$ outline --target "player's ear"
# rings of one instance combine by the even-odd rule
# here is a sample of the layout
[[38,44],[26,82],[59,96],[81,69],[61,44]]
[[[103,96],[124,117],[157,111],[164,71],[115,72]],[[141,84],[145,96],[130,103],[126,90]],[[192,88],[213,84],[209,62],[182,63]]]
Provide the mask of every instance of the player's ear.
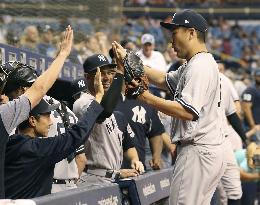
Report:
[[189,40],[194,39],[192,38],[196,37],[197,34],[195,29],[194,28],[190,28],[188,29],[189,33]]
[[34,116],[30,116],[28,120],[29,122],[29,124],[31,127],[35,127],[36,125],[37,120],[36,119]]

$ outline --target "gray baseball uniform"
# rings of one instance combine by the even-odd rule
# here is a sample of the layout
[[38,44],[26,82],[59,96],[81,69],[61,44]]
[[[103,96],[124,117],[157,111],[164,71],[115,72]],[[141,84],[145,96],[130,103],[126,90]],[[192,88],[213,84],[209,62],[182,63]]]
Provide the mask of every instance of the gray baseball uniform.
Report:
[[[106,170],[118,170],[121,168],[123,157],[123,152],[132,147],[135,147],[131,139],[135,135],[123,115],[118,112],[114,112],[109,118],[106,118],[104,122],[100,123],[96,123],[93,128],[89,138],[85,144],[85,151],[87,159],[87,164],[88,170],[86,175],[82,175],[77,185],[82,186],[93,184],[109,183],[114,179],[105,177],[104,174]],[[80,118],[81,109],[88,99],[93,98],[90,94],[85,93],[74,103],[73,108],[74,113]]]
[[174,99],[186,109],[194,113],[196,117],[193,121],[184,120],[173,118],[172,127],[172,132],[173,142],[177,143],[177,157],[175,165],[170,193],[170,205],[182,204],[189,205],[208,205],[223,173],[226,166],[224,159],[223,148],[224,150],[223,142],[225,138],[222,123],[223,117],[221,111],[221,97],[218,67],[212,55],[208,53],[198,53],[176,71],[171,72],[166,75],[166,82],[171,92],[174,93]]
[[[230,124],[229,126],[227,121],[226,119],[224,124],[226,132],[226,136],[227,136],[224,142],[225,148],[225,159],[227,166],[225,170],[224,174],[221,179],[221,188],[222,186],[228,199],[232,199],[235,200],[240,199],[242,195],[242,191],[240,177],[240,173],[239,168],[237,164],[231,143],[229,137],[230,139]],[[220,73],[222,97],[222,101],[221,102],[223,106],[223,116],[225,117],[230,115],[236,112],[236,109],[234,103],[234,95],[232,95],[232,84],[230,84],[227,78],[221,73]]]
[[[227,116],[236,112],[234,105],[234,104],[235,101],[239,101],[239,96],[232,83],[230,79],[221,73],[220,74],[223,84],[223,106],[225,109],[225,115]],[[234,129],[233,129],[231,125],[229,125],[225,128],[227,129],[227,134],[230,142],[232,146],[233,150],[242,149],[242,141],[240,137]]]

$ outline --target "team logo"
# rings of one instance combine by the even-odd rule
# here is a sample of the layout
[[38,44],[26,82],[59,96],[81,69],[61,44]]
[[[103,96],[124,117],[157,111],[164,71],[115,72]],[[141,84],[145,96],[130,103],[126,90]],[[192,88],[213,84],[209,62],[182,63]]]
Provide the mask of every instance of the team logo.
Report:
[[99,60],[105,62],[106,60],[105,56],[103,55],[98,55]]
[[189,21],[185,19],[185,24],[190,23]]
[[132,109],[133,113],[132,121],[142,123],[140,124],[144,124],[146,120],[145,118],[146,114],[146,110],[141,106],[137,106]]
[[85,83],[84,80],[80,80],[79,82],[78,80],[78,87],[81,88],[85,87]]

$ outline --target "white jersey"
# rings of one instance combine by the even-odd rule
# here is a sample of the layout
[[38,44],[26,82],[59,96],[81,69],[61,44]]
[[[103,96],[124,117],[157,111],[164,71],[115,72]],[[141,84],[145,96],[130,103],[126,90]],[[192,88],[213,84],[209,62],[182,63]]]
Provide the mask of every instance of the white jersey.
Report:
[[[55,165],[54,174],[53,178],[56,179],[70,179],[79,178],[77,165],[74,158],[69,164],[68,159],[64,159]],[[48,137],[54,137],[61,134],[65,132],[65,128],[61,117],[59,113],[55,110],[51,112],[51,118],[53,123],[50,128],[48,135]],[[71,110],[67,107],[66,108],[69,115],[69,124],[74,124],[76,123],[78,119],[77,118]],[[54,104],[60,103],[58,101],[48,96],[45,96],[44,98],[48,103],[51,99],[52,100]],[[61,106],[58,108],[61,109]]]
[[152,53],[150,57],[148,58],[144,55],[142,50],[141,50],[137,52],[137,54],[141,59],[142,60],[144,65],[148,66],[159,71],[163,71],[165,72],[167,71],[167,67],[166,62],[163,55],[158,51],[152,51]]
[[194,140],[194,143],[200,144],[217,145],[222,144],[224,138],[224,134],[222,124],[223,117],[222,113],[220,99],[221,101],[220,83],[218,66],[211,54],[207,53],[198,53],[189,60],[189,62],[183,65],[176,71],[169,72],[166,76],[166,82],[171,92],[174,93],[174,100],[181,104],[184,108],[193,112],[196,116],[194,120],[192,121],[173,118],[172,127],[172,132],[173,142]]
[[223,112],[223,120],[225,123],[224,122],[225,135],[227,135],[232,145],[233,149],[233,150],[238,149],[241,147],[242,147],[242,141],[240,137],[239,136],[228,122],[226,118],[226,116],[228,116],[236,112],[236,108],[234,102],[238,100],[239,100],[239,98],[238,94],[229,78],[224,75],[225,74],[220,73],[221,85],[222,97],[221,104],[222,102]]

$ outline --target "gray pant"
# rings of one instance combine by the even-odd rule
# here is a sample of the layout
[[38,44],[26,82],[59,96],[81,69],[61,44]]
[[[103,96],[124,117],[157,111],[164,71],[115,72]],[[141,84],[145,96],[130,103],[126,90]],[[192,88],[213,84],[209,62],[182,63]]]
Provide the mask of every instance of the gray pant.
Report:
[[212,197],[220,180],[223,175],[226,165],[224,158],[224,144],[215,146],[209,145],[200,145],[190,144],[188,145],[177,145],[177,151],[178,155],[175,164],[170,192],[170,205],[209,205]]
[[225,148],[225,160],[227,165],[225,170],[224,174],[221,179],[221,183],[224,190],[228,199],[234,199],[232,200],[240,199],[242,196],[242,190],[240,176],[240,171],[236,161],[234,153],[232,147],[231,143],[228,137],[225,140],[224,144]]
[[81,177],[80,178],[77,182],[77,186],[80,187],[92,185],[102,185],[110,183],[114,182],[113,181],[112,179],[104,177],[91,174],[87,173],[82,173]]

